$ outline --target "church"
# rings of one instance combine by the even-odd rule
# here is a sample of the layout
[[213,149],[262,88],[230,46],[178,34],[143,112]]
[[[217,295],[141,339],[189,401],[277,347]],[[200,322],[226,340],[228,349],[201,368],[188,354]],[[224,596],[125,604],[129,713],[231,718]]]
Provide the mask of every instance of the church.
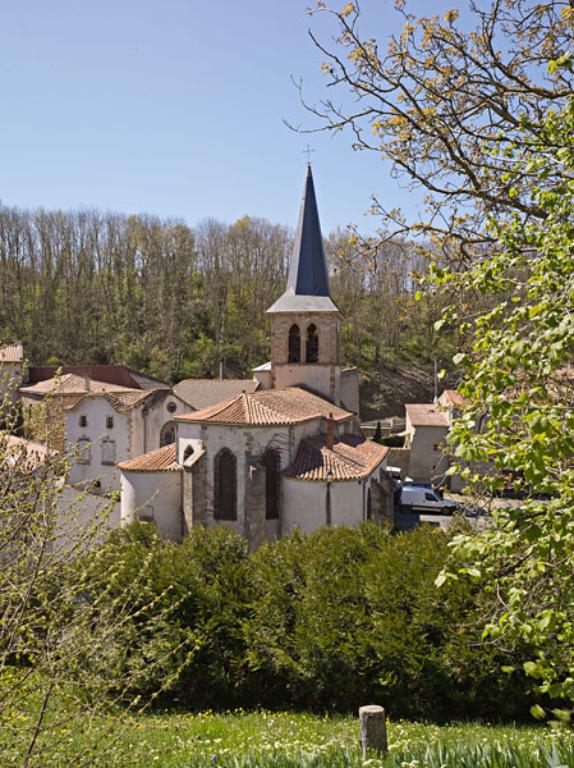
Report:
[[388,448],[364,439],[359,430],[358,371],[340,366],[340,312],[331,297],[311,167],[308,168],[285,292],[267,309],[271,327],[271,360],[252,371],[258,387],[192,412],[176,415],[175,442],[118,464],[121,475],[121,519],[126,524],[136,519],[153,522],[164,537],[180,542],[194,525],[226,524],[246,536],[252,548],[298,529],[308,532],[325,525],[355,526],[368,519],[380,522],[393,516],[392,482],[385,470]]

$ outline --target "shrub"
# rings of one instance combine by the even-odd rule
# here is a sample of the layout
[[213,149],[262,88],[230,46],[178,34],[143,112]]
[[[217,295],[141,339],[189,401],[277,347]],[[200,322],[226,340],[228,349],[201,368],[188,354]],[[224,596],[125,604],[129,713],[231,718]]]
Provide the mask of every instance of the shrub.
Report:
[[130,623],[124,663],[139,670],[140,693],[149,696],[169,687],[169,702],[185,707],[227,709],[236,706],[294,707],[348,711],[372,699],[383,703],[391,714],[439,720],[465,717],[498,719],[525,716],[528,710],[524,677],[501,674],[500,665],[518,665],[521,649],[510,649],[503,658],[481,641],[479,615],[483,607],[480,587],[460,581],[447,590],[437,590],[433,582],[447,559],[449,537],[440,530],[424,527],[397,536],[369,522],[356,529],[327,527],[308,535],[298,533],[263,546],[249,555],[245,539],[226,527],[195,528],[181,546],[160,541],[152,528],[140,524],[113,536],[102,559],[103,575],[114,561],[127,582],[143,571],[148,575],[141,585],[142,605],[169,608],[169,619],[154,624],[147,608]]

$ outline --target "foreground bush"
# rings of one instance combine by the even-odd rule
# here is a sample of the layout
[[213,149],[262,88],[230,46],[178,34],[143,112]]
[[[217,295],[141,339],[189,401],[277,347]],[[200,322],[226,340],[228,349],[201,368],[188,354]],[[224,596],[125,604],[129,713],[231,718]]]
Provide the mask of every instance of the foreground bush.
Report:
[[[460,582],[445,590],[437,590],[433,583],[448,557],[448,537],[438,529],[424,528],[395,536],[369,523],[359,529],[325,528],[307,536],[298,534],[267,545],[249,555],[244,539],[226,528],[195,529],[181,546],[160,541],[152,528],[140,525],[115,533],[105,550],[103,578],[113,562],[128,583],[145,566],[147,578],[140,598],[146,607],[132,620],[124,663],[139,670],[139,692],[148,698],[163,687],[162,702],[190,708],[227,708],[237,706],[295,707],[348,712],[368,700],[380,701],[393,716],[422,717],[435,720],[485,717],[496,720],[527,717],[528,705],[524,677],[499,672],[502,665],[518,667],[522,651],[515,647],[502,652],[482,643],[480,634],[481,588]],[[153,625],[153,605],[169,610],[169,618]]]

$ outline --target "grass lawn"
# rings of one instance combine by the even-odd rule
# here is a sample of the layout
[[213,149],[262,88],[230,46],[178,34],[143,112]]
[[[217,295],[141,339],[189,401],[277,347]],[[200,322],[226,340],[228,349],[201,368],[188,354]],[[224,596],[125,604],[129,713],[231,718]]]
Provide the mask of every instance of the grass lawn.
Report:
[[[474,724],[439,726],[398,721],[388,723],[389,754],[384,761],[373,756],[364,764],[358,751],[358,721],[351,717],[319,717],[314,715],[270,712],[248,713],[240,711],[227,714],[158,714],[135,717],[127,720],[122,733],[112,747],[103,765],[122,765],[140,768],[159,765],[163,768],[233,768],[342,768],[346,766],[376,768],[501,768],[556,768],[574,765],[574,736],[542,727],[494,726]],[[62,727],[57,749],[61,750],[61,765],[67,764],[66,757],[76,752],[84,739],[93,744],[99,742],[98,730],[107,730],[103,720],[99,725],[92,723],[90,737],[77,722],[73,728]]]

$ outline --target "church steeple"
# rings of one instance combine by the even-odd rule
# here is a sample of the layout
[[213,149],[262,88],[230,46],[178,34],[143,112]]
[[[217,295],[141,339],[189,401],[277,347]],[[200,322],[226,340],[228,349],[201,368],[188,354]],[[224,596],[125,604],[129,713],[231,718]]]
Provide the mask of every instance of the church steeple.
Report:
[[311,165],[308,166],[304,193],[301,204],[297,229],[289,266],[288,288],[298,295],[306,295],[329,296],[329,284],[313,180]]
[[319,219],[312,172],[309,164],[307,170],[304,192],[300,208],[299,218],[289,265],[287,291],[266,311],[271,314],[279,312],[339,312],[330,297],[328,274]]
[[297,385],[304,385],[338,404],[340,400],[340,380],[341,376],[339,354],[340,345],[339,334],[340,312],[330,297],[328,274],[323,245],[311,168],[308,166],[305,186],[293,248],[290,260],[287,288],[280,298],[267,310],[271,321],[271,356],[270,377],[267,386],[279,388]]

